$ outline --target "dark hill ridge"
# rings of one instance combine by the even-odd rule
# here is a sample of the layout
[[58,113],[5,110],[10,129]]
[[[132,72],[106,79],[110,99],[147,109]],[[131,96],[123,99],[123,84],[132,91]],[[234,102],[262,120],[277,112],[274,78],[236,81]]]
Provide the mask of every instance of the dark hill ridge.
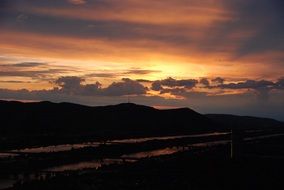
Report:
[[[130,103],[124,103],[116,105],[103,106],[93,107],[70,103],[54,103],[46,101],[26,103],[14,101],[0,101],[0,105],[1,123],[6,125],[1,126],[1,130],[5,129],[6,133],[13,129],[13,132],[54,132],[58,133],[62,132],[66,133],[70,132],[89,133],[93,132],[99,134],[103,132],[107,137],[109,135],[104,132],[115,133],[126,133],[129,135],[136,133],[155,133],[155,135],[170,134],[183,134],[188,133],[227,129],[234,127],[245,128],[262,128],[277,127],[283,125],[283,123],[272,119],[261,118],[245,116],[240,116],[220,114],[212,114],[202,115],[188,108],[182,108],[163,110],[156,109],[152,107]],[[16,129],[19,131],[14,131]]]
[[284,128],[283,122],[268,118],[261,118],[249,116],[241,116],[226,114],[206,114],[207,117],[221,125],[225,125],[229,128],[237,128],[243,130],[251,130],[256,129],[263,130],[278,129]]
[[146,106],[126,103],[116,105],[92,107],[69,103],[35,102],[29,103],[25,103],[14,101],[0,101],[0,114],[1,118],[0,133],[0,149],[9,149],[21,147],[32,146],[83,142],[102,139],[119,138],[180,135],[221,131],[228,131],[232,128],[247,129],[274,129],[279,130],[279,126],[283,126],[283,123],[269,119],[223,115],[202,115],[188,108],[161,110]]
[[79,133],[94,134],[100,136],[116,136],[124,135],[128,136],[145,135],[186,134],[195,132],[210,131],[215,130],[214,122],[202,115],[188,108],[184,108],[169,110],[160,110],[146,106],[127,103],[116,105],[95,107],[91,107],[67,103],[38,102],[30,103],[0,101],[0,112],[2,119],[2,123],[6,123],[0,128],[3,132],[8,133],[12,131],[18,133],[75,133]]

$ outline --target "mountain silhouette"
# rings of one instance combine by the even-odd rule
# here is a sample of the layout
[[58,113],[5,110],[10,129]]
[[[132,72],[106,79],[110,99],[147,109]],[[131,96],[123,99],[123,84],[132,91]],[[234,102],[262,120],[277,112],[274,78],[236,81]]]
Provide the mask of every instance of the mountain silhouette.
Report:
[[225,114],[206,114],[206,116],[214,121],[220,123],[218,124],[227,126],[227,128],[231,129],[235,129],[237,128],[241,130],[254,130],[252,129],[267,130],[279,129],[283,128],[283,122],[268,118],[261,118],[249,116],[241,116]]
[[24,103],[15,101],[0,101],[0,110],[1,120],[0,133],[1,143],[7,145],[20,143],[29,144],[39,143],[43,141],[48,142],[60,143],[67,141],[81,141],[91,139],[127,138],[134,137],[175,135],[182,135],[198,133],[204,133],[220,131],[227,131],[232,128],[247,129],[256,129],[279,128],[283,123],[270,119],[213,114],[209,115],[203,115],[188,108],[182,108],[165,110],[161,110],[146,106],[129,103],[125,103],[116,105],[92,107],[69,103],[54,103],[45,101],[41,102]]
[[99,136],[126,135],[130,136],[141,135],[185,134],[195,132],[208,131],[217,130],[213,122],[205,116],[198,113],[188,108],[184,108],[168,110],[159,110],[151,107],[129,103],[107,106],[91,107],[68,103],[37,102],[29,103],[25,103],[13,101],[0,101],[0,112],[3,124],[1,128],[2,132],[25,133],[66,133],[82,133],[95,134]]

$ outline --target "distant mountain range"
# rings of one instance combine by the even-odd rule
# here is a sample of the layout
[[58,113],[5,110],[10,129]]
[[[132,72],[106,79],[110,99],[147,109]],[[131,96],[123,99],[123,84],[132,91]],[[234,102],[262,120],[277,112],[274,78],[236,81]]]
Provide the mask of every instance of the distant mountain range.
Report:
[[0,113],[1,117],[0,136],[31,136],[35,135],[58,136],[58,137],[71,135],[103,138],[145,136],[153,136],[172,135],[200,133],[229,130],[232,128],[247,129],[269,129],[282,127],[284,123],[271,119],[216,114],[204,115],[200,114],[188,108],[184,108],[164,110],[160,110],[150,107],[129,103],[125,103],[116,105],[95,107],[91,107],[68,103],[37,102],[31,103],[25,103],[13,101],[0,101]]
[[214,121],[226,126],[228,128],[237,128],[243,130],[263,129],[263,130],[267,129],[267,130],[271,129],[284,128],[284,123],[276,120],[267,118],[263,118],[248,116],[240,116],[225,114],[207,114],[206,116]]

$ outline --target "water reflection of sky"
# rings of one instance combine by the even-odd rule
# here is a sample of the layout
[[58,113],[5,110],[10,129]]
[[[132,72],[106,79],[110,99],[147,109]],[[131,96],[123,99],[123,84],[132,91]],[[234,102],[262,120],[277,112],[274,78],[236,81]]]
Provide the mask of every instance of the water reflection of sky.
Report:
[[[230,143],[230,140],[220,140],[218,141],[207,142],[199,143],[189,144],[185,146],[174,147],[170,147],[154,150],[140,152],[128,154],[125,154],[115,159],[103,158],[105,159],[73,163],[74,164],[66,164],[46,169],[42,171],[44,175],[47,172],[57,172],[72,171],[90,169],[97,169],[103,166],[113,164],[121,164],[129,162],[135,162],[141,159],[150,157],[154,157],[173,154],[178,152],[187,151],[195,147],[204,147],[220,145]],[[22,149],[16,151],[37,153],[41,152],[64,151],[68,151],[72,149],[77,149],[91,146],[95,147],[101,144],[97,142],[89,142],[91,143],[73,144],[68,144],[62,145],[33,148]],[[181,136],[159,137],[142,138],[134,139],[126,139],[109,141],[105,144],[120,143],[135,143],[144,142],[152,140],[164,140],[181,138],[194,137],[201,137],[222,135],[229,134],[227,133],[212,133],[208,134],[192,135]],[[268,138],[274,137],[283,136],[284,134],[269,134],[271,135],[266,135],[250,137],[245,138],[244,141],[249,141]],[[15,180],[0,180],[0,189],[11,187],[15,182]],[[18,156],[14,151],[10,153],[0,153],[0,158],[4,158]]]
[[193,137],[203,137],[216,136],[230,134],[226,132],[215,132],[213,133],[206,133],[202,134],[188,135],[172,136],[156,137],[137,138],[127,139],[125,139],[113,140],[107,142],[114,143],[139,143],[154,140],[168,140],[177,139]]
[[130,154],[125,154],[120,157],[121,158],[113,159],[108,159],[96,160],[71,164],[62,165],[60,166],[47,169],[46,171],[58,172],[69,171],[81,170],[86,169],[97,169],[105,165],[114,164],[121,164],[125,162],[133,162],[138,161],[138,160],[143,158],[154,157],[173,154],[175,153],[189,150],[194,147],[202,147],[219,145],[228,143],[231,142],[227,140],[223,140],[221,141],[217,141],[204,143],[200,143],[192,144],[185,146],[173,147],[169,147],[155,150],[139,152]]
[[95,147],[99,146],[99,143],[97,143],[93,142],[95,143],[91,143],[73,144],[68,144],[58,145],[42,147],[28,148],[16,150],[12,150],[11,152],[29,153],[42,153],[57,152],[68,151],[76,149],[79,149],[87,147]]
[[71,171],[86,169],[97,169],[104,165],[116,164],[120,164],[126,162],[131,162],[131,160],[115,159],[101,159],[103,160],[98,160],[82,162],[77,163],[73,164],[69,164],[56,167],[50,168],[44,171],[52,172],[56,172]]
[[210,133],[200,134],[190,135],[170,136],[156,137],[136,138],[125,139],[111,140],[104,142],[91,142],[75,144],[66,144],[50,146],[39,147],[31,148],[27,148],[15,150],[10,151],[12,152],[29,153],[41,153],[58,152],[69,151],[75,149],[79,149],[87,147],[97,147],[101,144],[107,143],[106,144],[108,145],[120,143],[140,143],[155,140],[167,140],[178,139],[194,137],[206,137],[224,135],[228,134],[229,133],[221,132],[216,132],[214,133]]
[[0,158],[10,158],[18,156],[18,154],[14,153],[0,153]]

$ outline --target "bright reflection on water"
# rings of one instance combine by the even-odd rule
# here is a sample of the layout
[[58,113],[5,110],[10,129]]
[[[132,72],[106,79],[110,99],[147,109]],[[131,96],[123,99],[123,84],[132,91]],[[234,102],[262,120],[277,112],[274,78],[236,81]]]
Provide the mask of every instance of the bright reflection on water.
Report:
[[[169,147],[155,150],[126,154],[116,159],[110,159],[106,158],[101,160],[97,160],[81,162],[72,164],[67,164],[51,168],[44,170],[40,177],[43,177],[45,174],[52,175],[54,174],[45,172],[55,172],[72,171],[88,169],[97,169],[105,165],[116,164],[121,164],[129,162],[135,162],[143,158],[154,157],[173,154],[175,153],[189,150],[195,147],[205,147],[226,144],[232,142],[229,140],[222,140],[218,141],[209,142],[190,144],[185,146],[173,147]],[[0,158],[9,158],[19,155],[15,152],[31,153],[35,153],[69,151],[73,149],[78,149],[86,147],[96,147],[103,143],[108,145],[120,143],[139,143],[154,140],[166,140],[183,138],[192,137],[205,137],[223,135],[230,134],[228,133],[206,133],[208,134],[190,135],[179,136],[157,137],[142,138],[132,139],[127,139],[113,140],[102,143],[98,142],[93,142],[77,144],[67,144],[61,145],[22,149],[18,150],[14,150],[9,153],[0,153]],[[257,136],[244,138],[244,141],[249,141],[268,138],[280,136],[284,135],[284,134],[271,134],[269,135]],[[11,187],[16,181],[14,180],[0,180],[0,189]],[[32,175],[29,179],[33,179]]]
[[155,150],[149,151],[141,152],[130,154],[126,154],[122,156],[122,158],[135,159],[140,159],[150,157],[154,157],[158,156],[174,154],[175,153],[189,150],[194,147],[202,147],[213,146],[217,145],[226,144],[230,142],[231,141],[224,140],[222,141],[218,141],[203,143],[198,143],[192,144],[185,146],[173,147],[169,148],[169,147],[162,149]]
[[143,158],[154,157],[173,154],[175,153],[189,150],[194,147],[204,147],[225,144],[229,143],[231,141],[222,140],[224,141],[217,141],[204,143],[200,143],[192,144],[182,147],[171,147],[160,149],[129,154],[122,155],[120,158],[116,159],[106,159],[90,161],[85,162],[81,162],[73,164],[69,164],[51,168],[47,169],[46,171],[56,172],[71,171],[87,169],[97,169],[105,165],[114,164],[122,164],[126,162],[133,162],[138,161],[138,160]]
[[[229,140],[220,140],[218,141],[207,142],[201,143],[197,143],[186,145],[187,146],[169,147],[155,150],[140,152],[129,154],[122,155],[120,158],[116,159],[106,159],[98,160],[83,162],[55,167],[49,169],[46,171],[60,172],[73,170],[92,169],[97,169],[105,165],[114,164],[122,164],[126,162],[134,162],[139,160],[140,159],[160,156],[173,154],[178,152],[187,151],[195,147],[207,147],[219,145],[224,145],[232,142]],[[284,135],[284,134],[275,134],[271,135],[265,135],[256,137],[246,138],[243,140],[248,141],[267,138],[273,137],[282,136]],[[130,141],[127,141],[128,142],[133,140],[135,139],[127,139]],[[143,140],[147,139],[147,140],[151,138],[144,138]],[[125,139],[124,141],[125,143],[126,141]],[[167,137],[162,137],[165,138]]]
[[[42,153],[57,152],[68,151],[76,149],[79,149],[87,147],[97,147],[102,144],[110,145],[114,144],[125,143],[141,143],[154,140],[169,140],[186,138],[195,137],[207,137],[225,135],[231,133],[225,132],[216,132],[214,133],[199,134],[193,135],[173,136],[156,137],[138,138],[125,139],[113,140],[106,141],[105,143],[97,142],[90,142],[78,144],[67,144],[50,146],[42,147],[28,148],[16,150],[12,150],[11,153],[0,153],[0,158],[5,158],[10,157],[17,156],[16,152],[25,153]],[[280,136],[284,135],[284,134],[274,134],[272,135],[266,135],[255,137],[245,138],[245,140],[254,140]]]
[[95,147],[99,146],[99,143],[93,142],[95,143],[91,143],[73,144],[68,144],[58,145],[42,147],[28,148],[16,150],[12,150],[11,152],[29,153],[42,153],[57,152],[68,151],[76,149],[79,149],[87,147]]
[[117,164],[121,164],[125,162],[130,162],[133,160],[115,159],[101,159],[103,160],[98,160],[82,162],[73,164],[64,165],[56,167],[50,168],[44,171],[52,172],[56,172],[71,171],[86,169],[97,169],[103,166],[104,165]]
[[148,151],[144,152],[140,152],[136,153],[123,155],[122,158],[126,158],[139,159],[143,158],[159,156],[166,155],[174,154],[174,153],[184,150],[188,150],[188,147],[184,148],[180,147],[175,147],[173,148],[167,148],[156,150]]
[[173,136],[155,137],[139,138],[125,139],[113,140],[107,141],[110,143],[138,143],[150,141],[155,140],[168,140],[177,139],[193,137],[205,137],[216,136],[230,134],[227,132],[215,132],[213,133],[207,133],[203,134],[189,135]]
[[[76,149],[79,149],[87,147],[97,147],[101,144],[105,144],[103,143],[99,142],[86,142],[88,143],[72,144],[66,144],[42,147],[28,148],[16,150],[12,150],[11,152],[30,153],[40,153],[59,152],[68,151]],[[224,135],[228,134],[230,133],[220,132],[217,132],[213,133],[209,133],[192,135],[172,136],[157,137],[137,138],[126,139],[112,140],[107,141],[104,143],[108,145],[122,143],[140,143],[155,140],[167,140],[178,139],[194,137],[206,137]]]

